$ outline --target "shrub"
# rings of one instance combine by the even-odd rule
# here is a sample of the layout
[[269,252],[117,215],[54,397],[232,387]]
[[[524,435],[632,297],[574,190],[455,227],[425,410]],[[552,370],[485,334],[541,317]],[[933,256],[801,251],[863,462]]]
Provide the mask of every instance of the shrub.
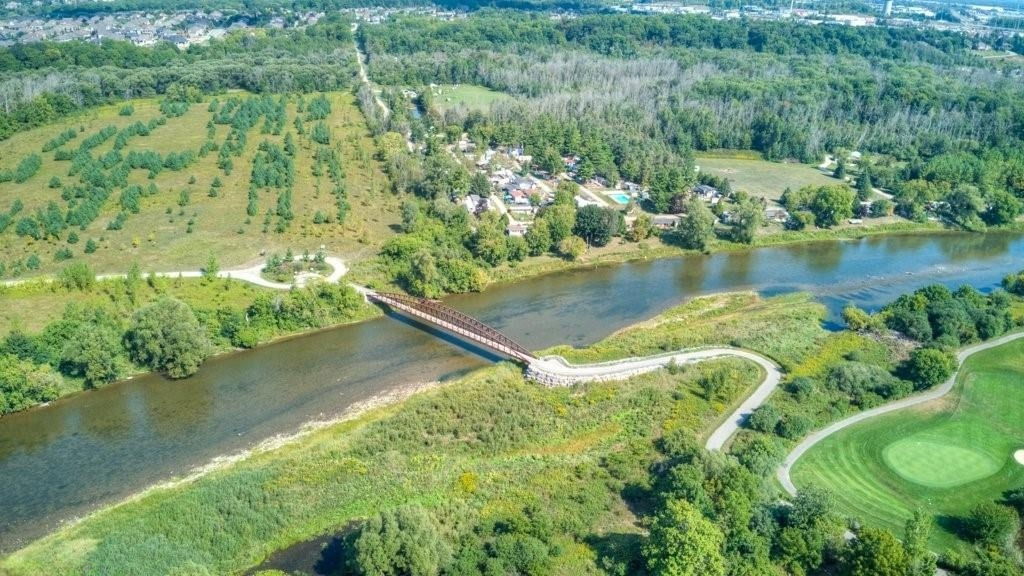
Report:
[[54,254],[54,258],[55,262],[62,262],[73,258],[73,254],[69,247],[62,247]]
[[933,348],[919,348],[914,350],[902,368],[906,378],[912,381],[915,389],[921,390],[930,388],[943,382],[951,376],[956,368],[957,362],[952,353]]
[[737,436],[731,450],[739,462],[752,473],[758,476],[768,476],[777,466],[785,456],[785,450],[780,444],[779,440],[768,435],[747,433]]
[[776,427],[776,433],[783,438],[792,439],[802,438],[811,428],[812,424],[811,420],[804,416],[797,414],[790,414],[781,419]]
[[167,297],[162,298],[136,312],[125,338],[126,346],[133,360],[156,371],[160,371],[172,378],[183,378],[194,374],[212,350],[205,330],[199,323],[191,309],[181,301]]
[[1023,270],[1014,274],[1007,275],[1002,281],[1002,285],[1005,290],[1013,294],[1020,296],[1024,296],[1024,270]]
[[13,176],[13,180],[17,183],[24,183],[38,172],[42,165],[42,160],[40,154],[31,154],[21,160],[15,170]]
[[747,426],[752,429],[764,433],[773,433],[781,420],[782,416],[773,404],[764,404],[756,409],[751,415],[747,422]]
[[419,506],[404,506],[396,510],[383,512],[370,518],[362,528],[354,544],[355,564],[361,574],[403,574],[425,576],[437,576],[451,559],[451,550],[440,534],[440,527],[432,516]]
[[91,323],[83,326],[75,337],[67,341],[61,353],[61,369],[70,375],[82,377],[87,385],[94,387],[114,381],[124,375],[125,363],[122,357],[121,334],[113,326]]
[[61,286],[68,290],[89,291],[94,287],[96,280],[95,274],[89,266],[84,262],[75,262],[64,268],[59,274],[58,279]]
[[992,502],[985,502],[972,509],[967,517],[963,521],[963,525],[966,535],[975,542],[990,544],[999,544],[1006,540],[1015,529],[1017,524],[1016,514],[1011,509]]
[[560,241],[558,247],[559,253],[569,260],[576,260],[586,252],[586,244],[583,239],[577,236],[569,236]]
[[7,354],[0,354],[0,415],[24,409],[36,404],[53,400],[58,396],[62,379],[50,366],[34,364],[30,361],[21,359],[15,356]]

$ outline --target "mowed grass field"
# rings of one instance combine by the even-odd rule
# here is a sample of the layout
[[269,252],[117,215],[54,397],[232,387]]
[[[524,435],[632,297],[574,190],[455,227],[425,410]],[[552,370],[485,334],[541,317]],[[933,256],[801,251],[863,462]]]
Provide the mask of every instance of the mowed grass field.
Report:
[[463,108],[469,110],[477,110],[484,111],[488,110],[493,102],[510,99],[512,96],[480,86],[460,84],[456,86],[452,85],[441,85],[433,89],[435,105],[443,111],[448,109]]
[[711,157],[698,157],[694,159],[701,172],[719,177],[725,177],[730,180],[734,190],[741,190],[755,196],[777,201],[787,187],[795,189],[810,185],[818,186],[840,184],[840,181],[824,174],[815,167],[803,164],[770,162],[756,159]]
[[962,367],[957,389],[945,398],[922,406],[873,419],[832,435],[808,452],[794,467],[793,474],[797,488],[814,485],[833,491],[844,514],[861,519],[866,525],[885,527],[901,535],[904,523],[918,506],[935,517],[936,525],[931,541],[936,550],[957,546],[956,521],[980,502],[999,500],[1004,491],[1024,486],[1024,467],[1012,457],[1015,451],[1024,447],[1024,341],[1019,340],[973,356]]
[[[38,270],[24,270],[21,277],[53,273],[67,265],[54,257],[61,248],[69,248],[74,258],[86,261],[96,272],[124,272],[135,261],[146,271],[169,271],[200,268],[213,255],[224,268],[261,260],[261,252],[314,251],[322,245],[330,253],[353,259],[374,252],[374,248],[394,233],[390,226],[399,222],[400,200],[388,191],[387,180],[374,156],[374,146],[363,117],[348,93],[330,93],[332,110],[325,122],[331,130],[330,146],[338,152],[345,175],[345,186],[351,209],[344,223],[313,224],[316,211],[335,217],[335,202],[327,176],[315,177],[312,173],[315,145],[309,138],[310,121],[305,136],[298,135],[294,124],[299,96],[289,96],[284,130],[278,135],[261,133],[262,119],[247,133],[245,150],[235,161],[230,176],[217,167],[217,152],[212,152],[179,172],[165,169],[149,180],[146,170],[132,170],[128,182],[146,187],[152,182],[159,189],[156,195],[142,198],[140,214],[129,214],[121,230],[107,230],[107,225],[120,212],[116,190],[104,204],[100,216],[83,230],[76,227],[65,230],[59,239],[36,240],[16,235],[15,224],[0,235],[0,262],[6,265],[5,279],[9,279],[15,263],[36,255],[41,262]],[[120,105],[102,107],[60,123],[25,132],[0,143],[0,170],[12,170],[31,152],[42,155],[42,168],[24,183],[0,183],[0,211],[6,212],[17,199],[25,206],[16,219],[34,213],[52,201],[66,211],[68,203],[61,198],[61,190],[48,187],[51,178],[58,177],[66,187],[77,183],[79,177],[69,174],[72,162],[55,160],[53,152],[42,153],[43,144],[69,127],[79,134],[62,148],[75,150],[84,139],[110,125],[120,129],[138,121],[145,123],[161,115],[157,100],[135,100],[132,116],[119,116]],[[295,218],[285,232],[263,231],[264,213],[275,208],[276,191],[260,191],[258,215],[249,218],[245,212],[253,159],[264,140],[281,145],[286,132],[292,132],[297,147],[292,205]],[[143,136],[133,136],[121,153],[152,151],[162,154],[199,150],[206,138],[207,124],[214,115],[208,110],[209,98]],[[113,148],[113,137],[91,151],[98,158]],[[231,127],[217,124],[215,142],[222,144]],[[224,184],[217,197],[207,196],[215,176]],[[100,246],[93,254],[84,254],[84,245],[90,238]],[[233,93],[217,96],[222,103],[231,97],[248,98],[248,93]],[[179,206],[181,192],[187,189],[190,199],[186,206]],[[73,230],[81,240],[71,245],[66,239]],[[189,220],[193,222],[192,231],[187,233]]]

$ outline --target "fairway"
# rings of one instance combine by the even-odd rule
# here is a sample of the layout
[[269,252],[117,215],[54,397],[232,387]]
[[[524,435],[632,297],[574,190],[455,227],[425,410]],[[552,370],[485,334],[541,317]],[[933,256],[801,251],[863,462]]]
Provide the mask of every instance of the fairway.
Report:
[[839,180],[827,176],[814,167],[803,164],[770,162],[762,160],[702,157],[696,157],[695,162],[702,173],[720,177],[725,177],[730,180],[734,190],[742,190],[754,196],[775,200],[780,198],[787,187],[795,189],[810,185],[818,186],[841,184]]
[[936,525],[931,542],[935,550],[957,545],[958,537],[953,531],[957,519],[981,502],[998,500],[1004,491],[1024,486],[1024,467],[1013,455],[1024,446],[1024,341],[1019,340],[972,356],[963,366],[956,389],[945,399],[872,419],[833,434],[809,451],[794,466],[793,477],[798,489],[813,485],[833,491],[843,514],[861,519],[866,525],[884,527],[899,534],[914,509],[920,507],[935,517]]

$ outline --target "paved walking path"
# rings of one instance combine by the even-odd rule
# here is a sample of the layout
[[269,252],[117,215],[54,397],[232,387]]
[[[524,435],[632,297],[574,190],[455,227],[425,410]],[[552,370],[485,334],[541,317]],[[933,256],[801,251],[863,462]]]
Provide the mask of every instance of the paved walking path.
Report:
[[709,437],[705,445],[708,450],[721,450],[727,442],[754,410],[766,400],[781,382],[782,374],[778,366],[767,358],[751,351],[726,347],[716,347],[687,351],[683,351],[641,358],[632,358],[604,363],[584,365],[573,365],[560,356],[549,356],[538,360],[529,366],[528,375],[531,379],[550,385],[567,385],[584,382],[620,380],[662,368],[671,363],[686,364],[727,357],[735,357],[754,362],[765,371],[765,377],[759,385]]
[[[326,277],[315,274],[298,274],[294,283],[283,283],[271,281],[262,277],[261,273],[265,265],[259,264],[245,268],[219,271],[216,276],[245,282],[263,287],[280,290],[289,290],[294,286],[301,287],[313,280],[321,280],[328,283],[338,283],[348,270],[343,260],[335,257],[326,257],[325,262],[332,267],[332,273]],[[156,277],[173,278],[198,278],[203,276],[203,272],[199,270],[185,270],[183,271],[159,272],[154,273]],[[25,279],[3,281],[2,286],[14,286],[37,281],[52,282],[57,280],[53,277],[37,277]],[[97,280],[106,280],[127,278],[126,273],[96,275]]]
[[[920,394],[912,396],[856,414],[809,435],[789,454],[777,472],[777,477],[782,486],[790,496],[796,496],[797,490],[791,479],[791,469],[801,456],[824,439],[850,426],[873,417],[932,401],[942,397],[949,393],[955,386],[960,370],[958,369],[948,380],[939,386]],[[960,365],[972,355],[1024,337],[1024,333],[1014,333],[992,340],[967,347],[958,352],[957,358]]]

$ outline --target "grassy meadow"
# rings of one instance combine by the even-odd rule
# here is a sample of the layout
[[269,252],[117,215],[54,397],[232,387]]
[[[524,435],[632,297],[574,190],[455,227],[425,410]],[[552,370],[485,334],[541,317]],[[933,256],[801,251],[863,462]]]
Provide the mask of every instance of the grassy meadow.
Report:
[[[685,430],[699,437],[711,429],[763,377],[755,365],[739,359],[722,359],[639,376],[625,382],[547,389],[523,381],[521,371],[508,363],[481,369],[459,380],[394,405],[385,406],[179,486],[159,489],[70,525],[0,561],[0,571],[13,575],[48,573],[55,576],[92,572],[144,574],[234,574],[256,565],[275,550],[338,529],[378,511],[410,503],[420,504],[438,516],[445,532],[499,518],[527,506],[540,506],[552,515],[558,546],[554,574],[591,574],[616,559],[617,550],[636,548],[644,531],[636,520],[650,488],[649,468],[657,458],[654,442],[668,430]],[[790,344],[807,351],[820,337],[820,306],[791,296],[763,300],[752,294],[713,296],[676,308],[638,328],[654,348],[677,337],[689,325],[713,326],[729,313],[746,313],[748,326],[810,327],[790,333]],[[588,350],[575,351],[578,358],[604,358],[632,352],[633,331],[627,330]],[[716,374],[728,384],[709,398],[699,382]],[[728,338],[716,342],[708,330],[705,343],[729,344]]]
[[[58,237],[37,240],[17,235],[14,223],[0,235],[0,263],[5,265],[8,280],[19,267],[21,277],[55,272],[67,264],[56,253],[67,248],[75,260],[84,260],[97,272],[123,272],[135,261],[145,270],[169,271],[200,268],[213,254],[223,268],[261,260],[261,252],[315,250],[322,245],[331,253],[353,258],[371,250],[393,233],[391,226],[399,221],[399,201],[388,191],[386,179],[373,155],[374,146],[362,116],[349,93],[330,93],[331,112],[324,120],[331,133],[330,145],[340,157],[350,210],[344,223],[313,223],[317,212],[333,215],[336,211],[328,177],[312,175],[315,147],[308,129],[305,137],[296,133],[299,96],[288,97],[283,130],[277,135],[261,131],[262,120],[247,132],[244,151],[236,158],[230,175],[218,167],[218,153],[213,151],[181,170],[164,169],[149,179],[146,169],[132,169],[127,180],[129,185],[156,186],[156,193],[142,197],[139,213],[129,213],[120,230],[107,229],[120,211],[117,190],[104,202],[98,217],[83,229],[71,226]],[[61,198],[63,188],[79,183],[71,161],[55,159],[56,152],[76,150],[84,140],[110,125],[120,130],[136,122],[146,123],[162,116],[157,100],[135,100],[130,103],[134,111],[130,116],[120,115],[121,105],[97,108],[61,123],[20,133],[0,144],[0,171],[13,170],[30,154],[40,154],[43,162],[37,173],[21,183],[0,183],[0,212],[5,212],[18,200],[24,205],[13,221],[35,213],[52,201],[63,209],[70,204]],[[248,191],[254,157],[263,140],[280,145],[289,131],[296,140],[295,177],[292,200],[294,219],[283,233],[264,228],[264,214],[275,207],[275,191],[260,191],[257,215],[247,216]],[[164,155],[191,151],[197,154],[207,137],[208,123],[213,117],[207,100],[192,104],[182,116],[168,118],[145,135],[131,136],[120,153],[152,151]],[[78,135],[52,152],[40,152],[46,143],[69,128]],[[217,123],[211,130],[212,140],[222,146],[232,127]],[[100,159],[114,148],[114,137],[91,149],[91,155]],[[40,260],[38,269],[15,265],[35,255]],[[250,98],[245,92],[217,95],[221,104],[234,97]],[[215,198],[208,194],[215,177],[223,184]],[[88,239],[96,243],[96,252],[87,255],[83,249]],[[68,242],[72,231],[78,236],[77,242]],[[50,187],[55,177],[63,186]]]
[[793,293],[765,299],[753,292],[738,292],[703,298],[697,298],[666,311],[653,319],[621,330],[599,343],[584,349],[575,349],[564,345],[544,352],[561,355],[571,362],[581,363],[600,362],[627,357],[644,356],[676,350],[716,344],[726,344],[756,351],[774,359],[784,367],[793,367],[815,351],[828,334],[821,326],[825,308],[806,293]]
[[702,173],[720,177],[725,177],[730,180],[734,190],[746,192],[755,197],[761,197],[776,201],[780,198],[787,187],[795,189],[811,185],[815,186],[840,184],[840,181],[824,174],[815,167],[803,164],[771,162],[747,157],[736,158],[711,156],[698,156],[694,161]]
[[441,85],[433,88],[434,102],[440,111],[459,108],[470,110],[487,111],[494,102],[510,99],[513,97],[505,93],[492,90],[482,86],[461,84],[457,85]]
[[898,534],[914,509],[920,507],[937,518],[931,541],[936,551],[962,545],[958,537],[956,519],[981,502],[998,500],[1004,491],[1024,486],[1024,467],[1014,460],[1013,451],[1024,448],[1024,342],[1016,341],[973,356],[963,365],[955,391],[943,399],[866,421],[842,431],[821,442],[798,461],[792,473],[798,487],[814,485],[832,490],[843,513],[862,519],[866,525],[886,528]]

